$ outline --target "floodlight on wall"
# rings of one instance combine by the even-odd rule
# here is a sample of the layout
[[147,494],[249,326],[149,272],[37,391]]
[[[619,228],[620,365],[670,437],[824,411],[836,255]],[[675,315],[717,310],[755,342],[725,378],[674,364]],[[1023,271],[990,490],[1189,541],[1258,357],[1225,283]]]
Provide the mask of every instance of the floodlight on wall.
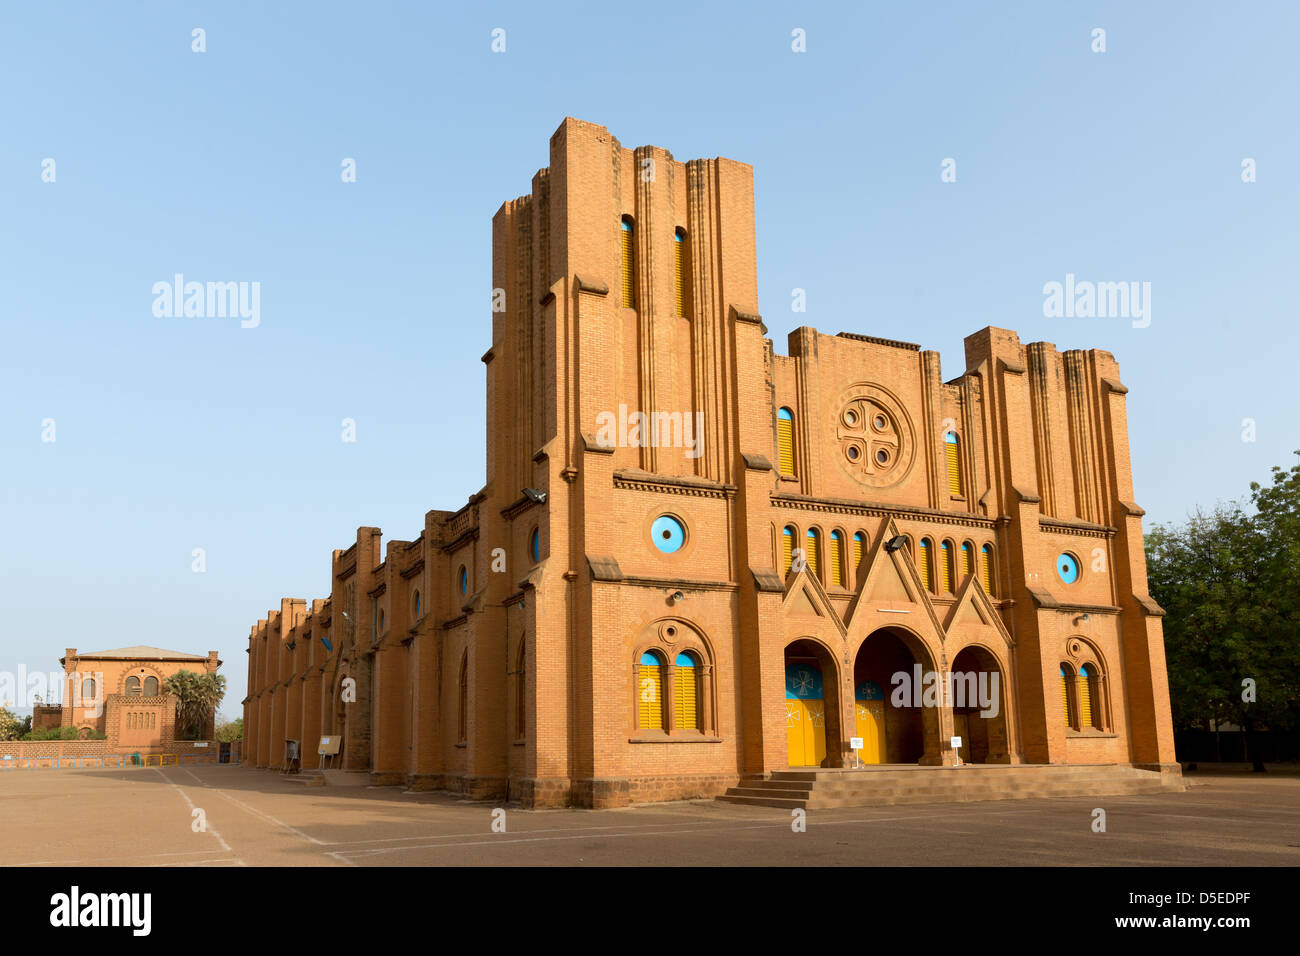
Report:
[[903,548],[907,543],[907,538],[903,535],[896,535],[887,541],[885,545],[886,552],[891,553],[895,552]]
[[685,600],[686,598],[685,594],[680,590],[675,592],[670,596],[670,600],[674,603],[679,603]]
[[1088,622],[1090,619],[1089,613],[1083,613],[1075,618],[1074,621],[1075,624],[1084,623]]
[[538,504],[545,503],[547,496],[546,492],[540,491],[526,486],[522,491],[522,495],[532,502]]

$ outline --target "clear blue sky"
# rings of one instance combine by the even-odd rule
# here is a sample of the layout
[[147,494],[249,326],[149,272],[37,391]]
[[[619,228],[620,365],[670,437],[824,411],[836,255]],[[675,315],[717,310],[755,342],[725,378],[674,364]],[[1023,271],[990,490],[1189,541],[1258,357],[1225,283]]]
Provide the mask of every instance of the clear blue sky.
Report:
[[[426,3],[3,3],[0,7],[0,496],[0,670],[53,670],[66,645],[91,650],[140,643],[224,655],[230,716],[244,694],[248,627],[282,596],[321,597],[328,589],[330,550],[348,546],[361,523],[409,539],[429,508],[456,509],[484,483],[482,354],[490,344],[490,218],[502,201],[524,194],[565,114],[604,124],[626,145],[661,144],[679,158],[724,155],[755,166],[760,307],[779,351],[799,324],[903,339],[942,351],[946,379],[963,372],[962,337],[991,323],[1064,348],[1101,347],[1117,355],[1126,381],[1137,499],[1153,521],[1180,520],[1193,506],[1242,496],[1299,445],[1295,375],[1300,143],[1297,3],[684,4],[494,4],[479,12]],[[155,318],[151,286],[179,272],[191,279],[261,282],[261,326],[246,330],[233,319]],[[1042,286],[1065,278],[1152,283],[1151,327],[1136,330],[1127,319],[1044,318]],[[339,181],[343,158],[356,158],[357,183]],[[807,289],[807,313],[791,313],[793,288]],[[357,420],[356,444],[340,441],[342,418]],[[940,182],[940,162],[956,159],[957,183]],[[793,28],[807,30],[807,53],[791,53]],[[206,53],[191,53],[192,28],[206,29]],[[1256,159],[1258,182],[1241,183],[1244,157]],[[191,572],[191,550],[205,548],[207,572]],[[1092,28],[1106,29],[1106,53],[1092,53]],[[506,53],[490,51],[494,27],[506,29]],[[1257,441],[1242,442],[1242,419],[1256,419]],[[43,159],[55,159],[56,182],[41,182]],[[57,441],[41,442],[43,420],[53,418]]]

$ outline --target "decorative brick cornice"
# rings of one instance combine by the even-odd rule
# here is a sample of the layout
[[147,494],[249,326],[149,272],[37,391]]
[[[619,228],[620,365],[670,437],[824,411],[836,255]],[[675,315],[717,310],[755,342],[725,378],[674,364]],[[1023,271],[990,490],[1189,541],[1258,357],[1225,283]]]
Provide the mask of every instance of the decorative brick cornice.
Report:
[[1084,522],[1070,521],[1040,516],[1039,521],[1040,530],[1086,537],[1097,537],[1108,538],[1113,537],[1117,530],[1117,528]]
[[513,520],[530,509],[539,506],[541,503],[521,494],[520,498],[505,508],[501,509],[500,514],[508,520]]
[[339,571],[336,575],[337,580],[343,581],[352,576],[356,573],[357,567],[355,561],[353,563]]
[[770,496],[771,506],[824,513],[852,514],[861,516],[880,517],[914,520],[923,520],[941,524],[989,529],[994,528],[1001,519],[964,513],[948,512],[916,507],[852,501],[843,499],[817,498],[778,491]]
[[714,498],[730,498],[735,496],[736,486],[703,479],[664,475],[630,469],[625,469],[614,472],[613,479],[614,487],[622,489]]
[[421,557],[417,562],[406,569],[399,572],[399,576],[405,579],[410,579],[414,577],[424,570],[425,562]]
[[917,344],[841,331],[835,336],[857,341],[916,352],[921,352],[921,346]]

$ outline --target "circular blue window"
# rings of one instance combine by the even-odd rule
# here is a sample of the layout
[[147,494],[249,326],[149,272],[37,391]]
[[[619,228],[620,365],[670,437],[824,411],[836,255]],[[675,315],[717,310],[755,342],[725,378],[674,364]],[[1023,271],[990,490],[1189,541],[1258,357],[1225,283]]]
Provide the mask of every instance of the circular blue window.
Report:
[[663,552],[670,553],[678,551],[683,545],[685,541],[685,529],[681,522],[669,515],[661,515],[652,523],[651,535],[656,547]]
[[1080,573],[1080,568],[1077,560],[1072,554],[1061,554],[1056,561],[1056,569],[1059,576],[1064,583],[1071,584],[1078,580]]

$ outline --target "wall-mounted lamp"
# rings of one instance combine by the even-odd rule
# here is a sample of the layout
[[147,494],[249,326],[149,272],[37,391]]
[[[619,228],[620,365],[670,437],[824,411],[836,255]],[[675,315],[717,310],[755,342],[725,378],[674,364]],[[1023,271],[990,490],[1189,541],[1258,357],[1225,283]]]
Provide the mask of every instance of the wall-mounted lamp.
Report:
[[885,545],[886,552],[891,553],[895,552],[903,548],[907,542],[906,536],[902,535],[896,535],[887,541]]
[[670,601],[673,603],[679,603],[685,600],[686,596],[682,591],[678,590],[673,593],[670,597]]
[[1084,613],[1074,618],[1074,624],[1085,623],[1091,619],[1088,613]]
[[547,497],[547,493],[526,486],[521,492],[524,497],[536,504],[540,504],[545,502]]

